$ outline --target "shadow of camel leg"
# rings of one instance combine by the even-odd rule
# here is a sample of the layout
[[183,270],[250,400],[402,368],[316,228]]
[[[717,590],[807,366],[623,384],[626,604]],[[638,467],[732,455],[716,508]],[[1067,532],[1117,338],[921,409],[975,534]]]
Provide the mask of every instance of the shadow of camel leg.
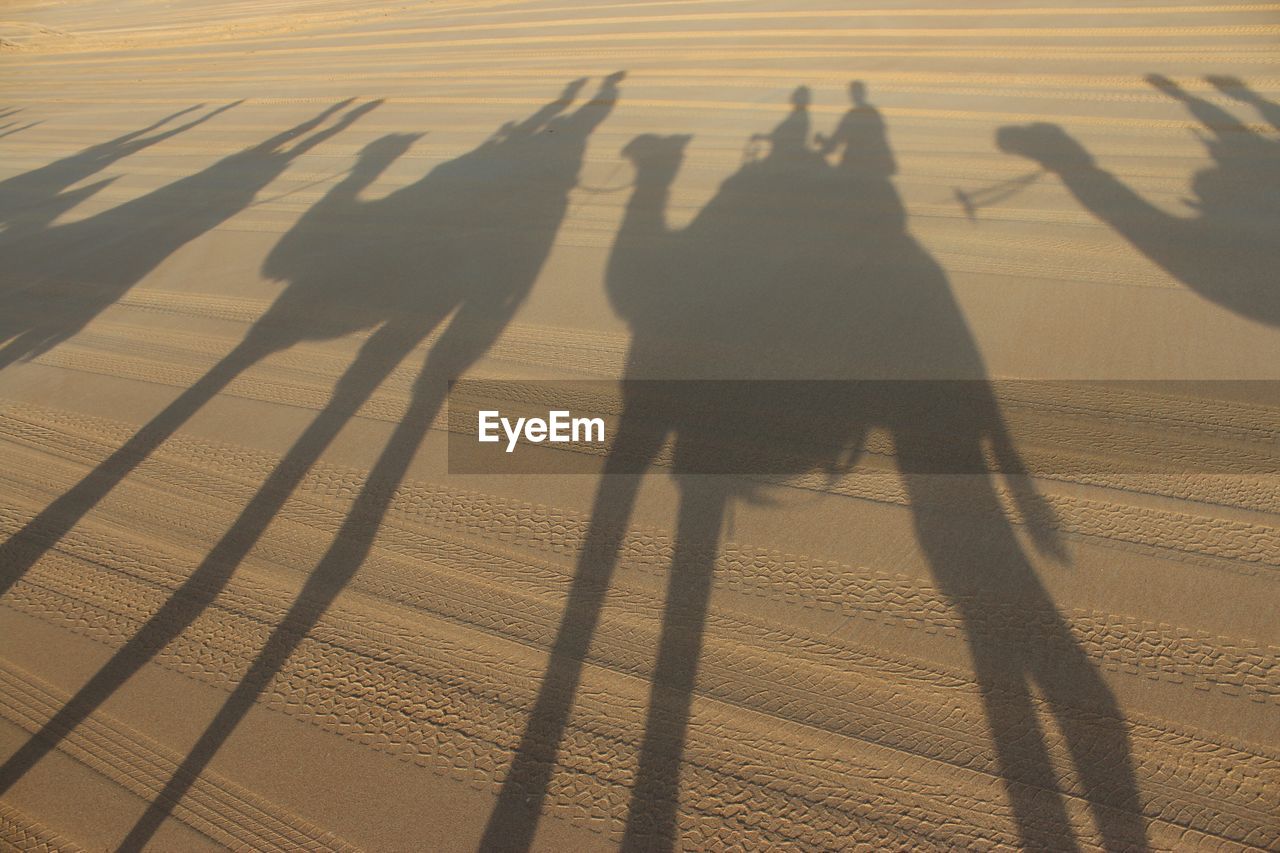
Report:
[[9,590],[45,552],[51,549],[98,503],[123,479],[210,400],[246,369],[275,349],[247,338],[106,459],[69,490],[56,499],[0,546],[0,596]]
[[[1075,831],[1069,819],[1031,693],[1028,643],[1039,642],[1042,613],[1056,613],[1012,530],[989,476],[965,474],[923,476],[908,474],[902,479],[909,493],[918,540],[939,590],[951,601],[961,617],[1001,779],[1022,846],[1032,850],[1075,850]],[[937,464],[936,447],[947,447],[948,431],[901,431],[897,440],[904,470],[926,471]],[[980,471],[984,465],[978,444],[965,442],[951,448],[949,460],[961,470]]]
[[316,459],[387,374],[415,343],[382,330],[372,336],[339,382],[326,408],[314,419],[221,538],[193,572],[145,624],[59,711],[0,768],[0,794],[10,787],[123,684],[189,626],[222,591],[238,563],[247,554]]
[[20,361],[40,345],[41,334],[26,332],[13,337],[3,336],[9,339],[0,350],[0,371]]
[[1025,673],[1013,666],[1008,659],[1013,652],[1002,643],[983,636],[985,632],[975,627],[980,623],[966,617],[965,621],[976,678],[1006,797],[1012,810],[1022,847],[1028,850],[1076,850],[1075,833],[1067,814]]
[[[1105,849],[1109,851],[1147,850],[1149,842],[1130,745],[1128,729],[1114,695],[1075,641],[1066,623],[1058,622],[1058,635],[1067,638],[1062,642],[1049,642],[1034,666],[1032,674],[1053,711],[1063,732]],[[1071,712],[1071,708],[1087,708],[1087,713]]]
[[[141,850],[255,703],[267,685],[325,613],[368,556],[382,522],[420,444],[444,401],[438,389],[444,386],[429,361],[420,374],[406,415],[400,420],[366,480],[330,546],[304,584],[286,615],[272,632],[257,658],[159,795],[154,800],[122,844],[120,850]],[[383,352],[392,368],[423,336],[403,333],[393,339],[394,352]]]
[[625,413],[595,499],[591,520],[539,692],[479,847],[484,851],[523,850],[530,848],[589,648],[626,532],[643,473],[662,445],[664,431],[638,422]]
[[675,551],[670,569],[659,648],[653,673],[645,730],[621,849],[625,850],[671,850],[675,845],[681,765],[692,701],[727,494],[720,478],[691,476],[683,479]]

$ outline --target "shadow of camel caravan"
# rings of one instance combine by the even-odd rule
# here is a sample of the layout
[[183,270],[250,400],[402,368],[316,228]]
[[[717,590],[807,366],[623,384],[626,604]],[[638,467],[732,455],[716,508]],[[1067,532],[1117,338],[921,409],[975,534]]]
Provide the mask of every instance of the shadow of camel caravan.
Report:
[[[352,108],[325,129],[321,125],[351,102],[343,102],[284,132],[220,160],[197,173],[105,211],[68,224],[37,228],[20,218],[0,236],[0,248],[6,259],[1,296],[9,310],[0,322],[0,367],[38,356],[80,332],[93,319],[116,302],[176,251],[246,209],[261,190],[280,176],[294,160],[349,127],[378,104],[372,102]],[[105,165],[144,142],[135,139],[103,150],[86,152],[81,162],[63,164],[51,172],[65,181]],[[56,195],[41,215],[51,219],[59,207]]]
[[[907,230],[905,210],[890,177],[897,170],[881,117],[855,83],[852,109],[816,147],[810,145],[809,91],[796,89],[788,115],[770,132],[751,137],[767,143],[768,153],[742,165],[683,229],[666,224],[671,191],[691,137],[641,135],[622,151],[635,167],[635,182],[606,268],[607,295],[632,332],[621,415],[543,679],[483,838],[485,850],[523,850],[532,845],[557,765],[559,752],[644,476],[669,442],[679,499],[662,619],[622,844],[625,850],[669,850],[680,846],[680,785],[713,578],[728,510],[735,501],[787,500],[756,477],[765,447],[769,473],[850,472],[872,428],[889,433],[912,512],[916,540],[936,584],[960,617],[993,742],[993,765],[1021,840],[1031,850],[1071,845],[1075,834],[1063,801],[1066,793],[1088,800],[1102,841],[1110,849],[1143,848],[1147,841],[1124,721],[1115,699],[1043,587],[1008,518],[994,476],[1003,473],[1038,548],[1055,559],[1066,559],[1048,507],[1026,479],[977,348],[942,269]],[[1080,781],[1077,790],[1063,792],[1034,709],[1033,687],[1046,699],[1063,732]],[[760,433],[753,425],[780,421],[788,428]]]
[[127,157],[188,131],[237,106],[242,102],[236,102],[215,109],[182,124],[165,130],[160,129],[182,116],[199,109],[202,105],[189,107],[165,117],[147,126],[85,149],[72,155],[0,182],[0,227],[7,239],[15,233],[32,234],[46,228],[60,216],[110,183],[114,177],[74,190],[68,189]]
[[422,438],[440,410],[449,381],[463,374],[497,339],[536,281],[566,212],[590,134],[614,109],[622,73],[607,76],[592,99],[569,111],[586,80],[573,81],[557,98],[522,121],[508,124],[473,151],[438,166],[417,182],[372,202],[358,197],[417,137],[396,133],[367,145],[349,174],[308,211],[268,256],[263,271],[287,282],[285,290],[232,351],[103,463],[0,548],[6,566],[28,567],[116,484],[231,381],[261,359],[300,342],[372,331],[327,401],[225,533],[173,595],[34,737],[0,768],[2,793],[208,608],[317,459],[388,374],[437,328],[442,328],[413,385],[410,401],[329,547],[235,689],[121,846],[133,850],[146,843],[252,706],[257,697],[362,564]]

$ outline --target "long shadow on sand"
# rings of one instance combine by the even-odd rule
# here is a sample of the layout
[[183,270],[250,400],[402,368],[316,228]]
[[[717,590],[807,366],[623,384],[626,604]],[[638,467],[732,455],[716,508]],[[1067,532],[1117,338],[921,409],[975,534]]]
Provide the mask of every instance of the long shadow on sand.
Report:
[[[531,845],[644,472],[669,440],[680,495],[675,542],[647,712],[622,845],[623,849],[667,850],[677,846],[680,776],[713,575],[727,506],[762,487],[757,473],[847,472],[859,457],[868,429],[881,428],[892,436],[919,543],[938,586],[961,615],[994,746],[995,764],[1023,842],[1030,849],[1071,848],[1074,834],[1036,715],[1034,683],[1062,728],[1100,834],[1109,849],[1143,848],[1147,842],[1124,720],[1113,696],[1063,620],[1015,535],[992,476],[1003,472],[1024,517],[1053,518],[1024,475],[978,351],[941,268],[907,232],[905,212],[889,176],[896,170],[881,116],[855,83],[853,108],[816,150],[809,145],[808,90],[796,90],[790,112],[772,132],[754,138],[767,144],[768,155],[742,166],[684,229],[670,230],[664,215],[688,137],[638,136],[624,150],[635,166],[635,184],[608,266],[608,294],[632,328],[622,415],[545,673],[483,840],[484,850],[525,850]],[[1028,526],[1038,548],[1062,557],[1051,522]],[[742,425],[777,423],[782,415],[785,427],[761,433]],[[843,148],[838,166],[825,158]]]
[[[6,121],[0,125],[0,139],[23,132],[37,126],[41,123],[39,120],[28,122],[22,125],[18,119],[13,121]],[[8,119],[17,114],[22,112],[22,108],[8,108],[0,110],[0,120]]]
[[[6,263],[0,282],[0,294],[6,310],[0,321],[0,369],[20,360],[34,358],[74,335],[184,245],[228,220],[251,204],[256,194],[283,172],[293,160],[348,127],[377,104],[359,105],[322,130],[316,129],[350,102],[343,102],[282,133],[222,159],[199,172],[103,212],[63,225],[49,225],[62,210],[100,188],[104,182],[64,193],[55,192],[158,139],[126,137],[86,151],[31,174],[9,179],[15,191],[12,203],[0,196],[8,226],[0,239]],[[36,191],[47,186],[42,204],[23,203],[21,189]],[[212,113],[160,136],[172,135],[211,117]]]
[[[76,334],[171,254],[245,208],[262,188],[280,175],[293,159],[342,131],[377,104],[357,106],[325,130],[315,130],[348,102],[343,102],[262,143],[229,156],[198,173],[165,186],[135,200],[71,224],[30,231],[22,226],[0,237],[7,263],[3,279],[12,292],[0,292],[6,312],[0,320],[0,369],[16,361],[33,358]],[[161,416],[59,498],[0,546],[0,596],[5,592],[166,435]],[[71,157],[74,163],[48,166],[47,180],[66,186],[128,153],[138,139],[132,135]],[[48,191],[49,207],[62,208],[59,192]]]
[[165,130],[160,129],[183,116],[200,109],[202,105],[189,107],[165,117],[147,126],[85,149],[74,154],[25,173],[0,181],[0,226],[8,240],[16,234],[30,236],[46,228],[60,216],[104,187],[114,179],[104,180],[73,191],[69,188],[125,158],[194,128],[238,104],[233,103],[209,111],[199,117]]
[[[1141,253],[1203,297],[1238,314],[1272,325],[1280,325],[1280,138],[1255,131],[1210,101],[1188,92],[1166,77],[1152,74],[1147,79],[1154,87],[1182,103],[1204,129],[1200,136],[1214,165],[1196,174],[1191,184],[1197,198],[1185,202],[1196,212],[1191,216],[1175,216],[1155,206],[1110,174],[1098,168],[1089,153],[1057,125],[1048,124],[1001,128],[996,139],[1002,149],[1034,159],[1056,174],[1082,205],[1130,242]],[[1236,78],[1211,76],[1208,81],[1233,99],[1252,107],[1276,131],[1280,131],[1280,106],[1261,97]]]
[[196,569],[152,617],[0,771],[1,794],[133,674],[190,625],[214,599],[322,452],[389,373],[437,327],[449,320],[414,382],[410,402],[328,549],[246,673],[172,777],[120,847],[131,851],[144,845],[254,703],[258,695],[357,570],[369,552],[382,519],[424,435],[439,412],[449,380],[458,377],[493,344],[531,288],[551,248],[577,177],[589,135],[612,112],[622,74],[607,77],[594,97],[567,113],[585,80],[573,81],[559,97],[520,122],[509,123],[475,150],[439,166],[418,181],[374,202],[358,197],[417,137],[401,135],[385,136],[366,147],[349,175],[303,216],[266,259],[265,273],[289,281],[285,290],[234,349],[107,460],[0,550],[27,566],[132,469],[238,375],[268,355],[300,343],[372,330],[328,401]]

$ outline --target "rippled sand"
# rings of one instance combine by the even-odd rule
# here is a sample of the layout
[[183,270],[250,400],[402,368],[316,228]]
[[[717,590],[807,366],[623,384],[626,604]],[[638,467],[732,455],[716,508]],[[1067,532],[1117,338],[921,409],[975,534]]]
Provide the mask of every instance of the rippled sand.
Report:
[[[0,844],[25,849],[580,849],[1275,848],[1280,846],[1280,278],[1280,5],[743,2],[248,2],[10,2],[0,14],[0,795]],[[449,473],[447,437],[473,428],[444,405],[447,381],[485,378],[492,407],[525,413],[566,406],[607,418],[616,473]],[[745,419],[697,427],[614,379],[959,379],[974,395],[916,397],[909,414],[756,385]],[[784,438],[752,457],[738,425],[797,415],[829,421],[831,445]],[[598,471],[606,450],[576,445],[564,453],[566,470]],[[727,458],[749,477],[693,477],[699,460]],[[723,412],[720,384],[688,405]]]

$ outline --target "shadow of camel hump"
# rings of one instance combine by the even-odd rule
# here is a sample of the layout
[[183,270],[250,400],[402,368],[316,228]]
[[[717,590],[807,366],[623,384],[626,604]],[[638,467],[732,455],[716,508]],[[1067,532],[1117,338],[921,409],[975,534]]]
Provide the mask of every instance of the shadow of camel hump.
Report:
[[[1047,124],[1000,128],[996,137],[1000,149],[1033,159],[1057,175],[1078,201],[1150,260],[1203,297],[1237,314],[1272,325],[1280,325],[1280,156],[1280,134],[1260,132],[1243,124],[1230,113],[1162,76],[1149,75],[1148,82],[1183,105],[1203,127],[1199,135],[1214,163],[1194,176],[1192,186],[1196,199],[1185,202],[1195,210],[1192,216],[1174,216],[1155,206],[1109,173],[1097,167],[1091,155],[1057,125]],[[1280,105],[1266,100],[1235,78],[1209,77],[1209,82],[1237,101],[1253,107],[1274,131],[1280,131]]]
[[[492,346],[535,282],[565,214],[591,132],[611,113],[622,73],[606,78],[594,98],[567,113],[584,81],[574,81],[560,97],[521,123],[509,125],[473,151],[437,167],[417,182],[372,202],[358,195],[418,137],[389,135],[365,147],[352,171],[303,216],[266,259],[264,271],[287,282],[284,291],[231,352],[71,492],[73,500],[50,520],[58,535],[228,383],[263,357],[297,343],[372,330],[330,397],[218,542],[159,610],[0,771],[0,792],[6,789],[133,674],[190,625],[211,604],[313,464],[388,375],[437,328],[443,326],[414,383],[408,405],[327,550],[237,686],[120,848],[133,850],[145,844],[255,702],[258,695],[360,567],[422,439],[441,409],[448,381],[461,375]],[[47,532],[39,541],[42,548],[53,544]]]
[[[1146,847],[1146,834],[1124,721],[1112,694],[1062,618],[1014,533],[992,475],[1023,470],[986,375],[985,366],[943,271],[906,229],[905,210],[889,177],[897,170],[883,125],[861,86],[855,84],[853,109],[816,149],[808,143],[808,90],[795,90],[791,111],[773,132],[752,137],[768,142],[768,153],[742,165],[684,229],[666,224],[670,192],[690,137],[641,135],[624,148],[637,176],[607,267],[608,297],[632,330],[621,415],[545,672],[481,844],[486,851],[530,848],[556,771],[561,747],[644,475],[668,441],[679,494],[675,537],[649,698],[621,846],[628,850],[670,850],[680,845],[680,786],[715,568],[727,509],[766,487],[754,473],[750,423],[823,423],[825,432],[770,432],[768,451],[780,461],[769,472],[850,472],[872,427],[889,432],[908,494],[919,550],[937,585],[961,618],[994,748],[985,769],[1003,784],[1011,823],[1028,849],[1074,848],[1076,839],[1063,797],[1087,799],[1103,846],[1114,850]],[[1034,685],[1057,720],[1081,781],[1075,790],[1063,790],[1037,717]],[[1053,515],[1028,482],[1010,476],[1010,491],[1024,517],[1043,519]],[[1031,524],[1027,529],[1039,550],[1060,559],[1064,552],[1051,524]],[[938,757],[966,767],[964,758]]]

